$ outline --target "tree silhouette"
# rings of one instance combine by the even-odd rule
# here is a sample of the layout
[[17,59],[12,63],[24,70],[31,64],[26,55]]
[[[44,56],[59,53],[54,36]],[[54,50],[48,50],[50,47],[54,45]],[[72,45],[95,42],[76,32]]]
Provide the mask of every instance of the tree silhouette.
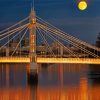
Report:
[[100,48],[100,31],[97,37],[96,44],[96,46]]

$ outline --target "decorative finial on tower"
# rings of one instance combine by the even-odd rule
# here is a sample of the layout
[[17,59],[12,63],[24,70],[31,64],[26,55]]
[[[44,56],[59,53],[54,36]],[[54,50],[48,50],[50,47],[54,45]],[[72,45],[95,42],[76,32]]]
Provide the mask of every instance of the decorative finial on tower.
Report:
[[33,1],[31,4],[31,9],[30,18],[30,22],[34,22],[35,24],[36,20],[36,17],[34,9],[34,0]]
[[35,5],[34,0],[33,1],[31,4],[31,11],[34,11],[34,6],[35,8],[34,3]]

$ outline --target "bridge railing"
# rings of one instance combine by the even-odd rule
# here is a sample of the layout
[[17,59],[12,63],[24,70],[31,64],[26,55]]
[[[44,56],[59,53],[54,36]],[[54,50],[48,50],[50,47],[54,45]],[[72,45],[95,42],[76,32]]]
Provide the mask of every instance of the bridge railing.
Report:
[[0,57],[0,63],[29,63],[30,62],[30,58],[28,57]]

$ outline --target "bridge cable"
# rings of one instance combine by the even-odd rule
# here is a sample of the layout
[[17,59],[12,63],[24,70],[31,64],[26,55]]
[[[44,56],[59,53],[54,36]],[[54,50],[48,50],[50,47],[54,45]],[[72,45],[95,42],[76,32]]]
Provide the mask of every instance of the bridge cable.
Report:
[[0,50],[12,40],[22,32],[26,27],[25,27],[21,30],[15,35],[13,37],[8,40],[10,41],[8,41],[3,45],[0,47]]
[[[77,47],[76,46],[83,51],[95,57],[100,57],[94,53],[90,52],[89,50],[85,49],[85,46],[81,47],[83,46],[76,43],[75,42],[70,40],[67,38],[67,40],[71,42],[73,45],[73,46]],[[61,36],[59,37],[61,37],[65,40],[63,41],[66,41],[66,37],[62,35],[59,34],[57,34]]]
[[[8,37],[9,36],[10,36],[20,30],[26,26],[30,25],[28,24],[30,23],[26,24],[17,28],[12,31],[7,32],[7,35],[2,38],[0,38],[0,41]],[[8,34],[9,32],[10,34]],[[10,32],[11,32],[12,33],[10,33]]]
[[52,49],[49,45],[46,39],[43,34],[39,28],[38,26],[37,29],[40,35],[47,46],[49,51],[51,51],[49,52],[55,56],[53,50]]
[[[24,19],[13,25],[1,31],[0,32],[0,38],[2,36],[7,34],[5,33],[4,32],[11,29],[12,28],[18,25],[29,18],[29,15],[28,17]],[[5,34],[1,34],[2,33],[3,33]]]
[[22,37],[18,43],[15,49],[11,55],[12,57],[13,55],[17,49],[22,40],[26,34],[28,30],[28,28],[27,28]]
[[[88,52],[89,54],[93,56],[94,55],[95,57],[100,57],[87,50],[84,48],[85,51]],[[61,34],[61,35],[57,33],[59,31],[54,32],[54,30],[49,28],[48,31],[52,30],[52,32],[56,33],[57,35],[60,35],[61,37],[66,34]],[[74,47],[77,44],[72,41],[69,40],[67,40],[74,43]],[[45,26],[42,26],[42,28],[45,28]],[[64,39],[65,37],[63,37]],[[78,47],[79,45],[77,45]],[[83,49],[80,49],[83,50]],[[47,28],[46,28],[47,29]],[[60,32],[59,32],[60,33]],[[82,48],[82,47],[81,48]]]
[[[60,41],[55,38],[53,38],[55,37],[50,34],[47,35],[52,38],[52,40],[57,42],[59,45],[64,47],[69,53],[69,54],[73,56],[73,55],[78,58],[79,58],[76,54],[67,47],[63,45]],[[46,30],[44,29],[43,29],[44,31]]]
[[65,34],[71,39],[78,42],[79,43],[84,45],[90,48],[94,49],[98,51],[100,51],[100,48],[97,47],[89,44],[89,43],[83,41],[75,37],[70,35],[71,34],[66,33],[59,29],[47,22],[40,18],[41,17],[35,16],[38,18],[36,19],[42,22],[42,24],[43,24],[50,27],[55,29]]
[[72,56],[74,55],[75,56],[78,58],[74,52],[69,49],[69,48],[64,46],[58,39],[57,41],[57,37],[56,39],[53,35],[49,34],[48,36],[52,38],[51,39],[58,43],[59,45],[66,49],[68,53]]
[[[74,55],[76,55],[73,51],[70,50],[70,49],[66,47],[68,51],[70,50],[71,51],[70,54],[74,53]],[[46,30],[46,29],[43,29],[43,30]],[[49,32],[50,32],[50,31]],[[54,34],[53,34],[54,35]],[[57,35],[56,36],[57,36]],[[68,50],[69,49],[69,50]],[[78,57],[78,56],[77,57]]]
[[[67,39],[68,41],[72,42],[74,45],[75,46],[76,45],[81,48],[83,49],[80,49],[89,53],[89,54],[93,56],[94,54],[94,57],[100,57],[98,56],[97,55],[92,53],[92,52],[89,51],[84,48],[83,48],[79,45],[78,45],[72,41],[71,41]],[[65,38],[64,40],[65,42],[66,38],[64,36],[63,38]],[[59,34],[57,33],[57,35],[61,35]],[[62,34],[61,36],[62,38]],[[52,32],[53,32],[53,31],[52,30]]]

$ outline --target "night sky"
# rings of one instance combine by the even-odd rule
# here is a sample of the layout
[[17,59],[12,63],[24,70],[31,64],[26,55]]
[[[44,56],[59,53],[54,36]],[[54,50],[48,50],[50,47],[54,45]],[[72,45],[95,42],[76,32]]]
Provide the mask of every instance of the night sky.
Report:
[[[79,10],[77,6],[77,5],[80,0],[35,0],[35,8],[34,6],[37,16],[38,16],[42,18],[55,26],[68,33],[83,40],[94,44],[96,40],[97,36],[97,35],[100,31],[100,0],[86,0],[88,4],[88,8],[86,10],[82,11]],[[28,15],[30,11],[32,0],[0,0],[0,29],[2,29],[2,27],[7,27],[28,16]]]

